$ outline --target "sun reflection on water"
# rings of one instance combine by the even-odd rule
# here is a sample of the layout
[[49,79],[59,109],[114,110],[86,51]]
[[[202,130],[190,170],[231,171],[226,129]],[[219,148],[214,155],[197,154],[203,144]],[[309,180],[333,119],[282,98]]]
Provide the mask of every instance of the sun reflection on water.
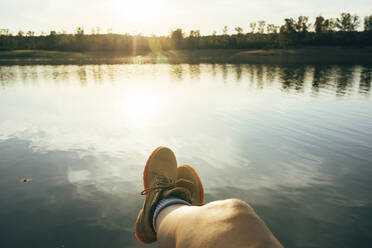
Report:
[[129,92],[123,95],[120,99],[116,107],[117,112],[121,121],[125,122],[126,126],[131,128],[135,128],[147,126],[151,124],[154,119],[156,119],[160,112],[161,108],[161,99],[157,94],[143,90],[136,90],[133,92]]

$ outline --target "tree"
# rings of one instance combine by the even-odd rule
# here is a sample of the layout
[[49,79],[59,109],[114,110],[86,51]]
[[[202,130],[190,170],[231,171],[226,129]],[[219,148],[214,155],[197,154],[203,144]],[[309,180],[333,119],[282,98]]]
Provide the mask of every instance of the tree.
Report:
[[314,24],[315,32],[318,34],[324,32],[323,27],[324,21],[325,19],[321,16],[317,16]]
[[337,20],[333,18],[329,18],[331,19],[326,19],[323,24],[323,31],[325,32],[329,32],[334,31],[335,27],[336,29],[336,24]]
[[190,30],[190,34],[189,37],[200,38],[200,30],[197,30],[193,31],[195,30]]
[[268,34],[273,33],[277,33],[278,29],[278,26],[277,26],[273,24],[267,24],[266,28],[267,26],[267,32]]
[[173,40],[176,47],[176,48],[180,48],[181,47],[181,43],[184,38],[184,35],[182,29],[178,28],[178,29],[171,31],[171,39]]
[[306,16],[299,16],[297,22],[295,26],[296,27],[296,31],[299,32],[306,33],[308,30],[308,17]]
[[217,47],[218,45],[217,32],[215,29],[212,33],[212,38],[210,42],[210,44],[211,44],[214,49],[216,45]]
[[9,29],[0,29],[0,37],[1,35],[8,36],[10,35]]
[[31,37],[33,37],[35,33],[32,31],[28,31],[26,34],[26,36]]
[[75,34],[79,36],[85,35],[84,34],[84,28],[82,27],[78,27],[76,30]]
[[223,47],[226,48],[228,46],[229,40],[227,32],[228,32],[228,27],[226,26],[225,25],[222,31],[223,33],[223,37],[221,41]]
[[257,23],[255,22],[253,22],[249,24],[251,31],[251,33],[254,33],[256,28]]
[[332,19],[333,18],[327,19],[325,19],[321,16],[317,16],[314,25],[315,31],[317,34],[326,32],[330,32],[334,30],[336,24],[336,20]]
[[364,31],[372,31],[372,15],[368,16],[367,15],[364,19]]
[[285,22],[280,28],[279,39],[279,43],[281,47],[287,47],[285,46],[296,44],[296,35],[297,37],[296,30],[296,21],[292,18],[287,18],[286,17]]
[[190,32],[189,36],[187,40],[187,47],[192,48],[197,48],[199,46],[200,32],[199,30],[190,30]]
[[355,15],[351,15],[350,13],[341,13],[340,18],[337,18],[336,21],[336,27],[341,31],[347,32],[348,31],[356,31],[356,30],[360,23],[359,16]]
[[183,35],[182,29],[178,28],[178,29],[172,31],[171,34],[171,39],[175,41],[179,41],[183,39],[184,37],[184,33]]
[[222,31],[225,36],[226,36],[228,31],[228,27],[226,26],[225,25]]
[[280,27],[280,33],[292,33],[296,32],[295,20],[292,18],[286,18],[285,20],[285,24]]
[[236,27],[235,30],[239,36],[240,35],[243,33],[243,29],[240,27]]
[[[37,35],[32,31],[25,32],[21,31],[12,35],[8,29],[0,29],[0,49],[39,49],[65,51],[121,51],[126,54],[132,54],[145,53],[151,51],[159,52],[176,48],[196,49],[205,48],[243,48],[288,47],[302,45],[336,45],[367,46],[371,44],[372,24],[372,15],[364,17],[364,32],[358,32],[358,26],[361,20],[357,15],[352,15],[348,13],[341,13],[338,18],[331,18],[327,19],[322,16],[317,16],[314,22],[310,24],[308,16],[300,16],[297,18],[287,18],[281,27],[278,35],[278,27],[273,24],[267,24],[263,21],[249,23],[249,34],[245,35],[242,27],[236,27],[229,31],[226,25],[222,30],[223,34],[219,36],[215,30],[212,35],[202,36],[199,30],[191,30],[189,35],[184,34],[181,29],[172,30],[169,36],[157,36],[147,37],[142,35],[116,34],[112,34],[112,29],[108,29],[107,34],[100,34],[101,30],[98,26],[92,29],[92,35],[86,35],[83,28],[79,26],[73,34],[69,34],[65,31],[57,32],[53,30],[48,33],[42,33]],[[313,26],[315,33],[309,31]]]
[[259,33],[263,34],[264,32],[264,30],[266,23],[265,21],[258,21],[258,33]]

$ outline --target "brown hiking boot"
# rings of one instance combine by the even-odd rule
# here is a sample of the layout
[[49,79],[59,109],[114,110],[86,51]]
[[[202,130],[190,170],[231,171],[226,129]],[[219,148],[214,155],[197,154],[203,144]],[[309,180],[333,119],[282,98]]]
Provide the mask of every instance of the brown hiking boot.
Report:
[[159,201],[162,199],[172,196],[179,198],[191,203],[191,195],[188,188],[180,187],[176,186],[177,176],[177,162],[174,153],[169,148],[163,147],[159,147],[154,150],[148,159],[143,174],[143,178],[144,190],[140,193],[146,196],[143,207],[139,212],[135,226],[135,235],[138,240],[143,243],[151,243],[157,240],[156,234],[152,224],[152,216]]
[[188,165],[183,165],[177,168],[177,187],[181,187],[186,188],[190,191],[191,195],[191,204],[195,206],[199,206],[203,205],[204,201],[204,190],[200,178],[195,170],[195,169]]

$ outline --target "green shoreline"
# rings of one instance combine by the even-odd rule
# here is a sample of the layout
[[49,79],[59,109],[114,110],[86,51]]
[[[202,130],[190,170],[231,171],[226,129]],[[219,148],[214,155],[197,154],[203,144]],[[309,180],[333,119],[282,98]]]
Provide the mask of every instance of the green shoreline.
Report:
[[327,63],[338,64],[342,63],[357,64],[372,64],[372,47],[357,48],[329,47],[305,47],[303,48],[254,50],[240,49],[211,49],[189,50],[170,50],[159,53],[139,54],[133,56],[121,54],[117,52],[88,52],[84,53],[37,50],[26,50],[0,51],[0,64],[4,65],[43,64],[92,64],[149,63],[171,63],[169,64],[178,63]]

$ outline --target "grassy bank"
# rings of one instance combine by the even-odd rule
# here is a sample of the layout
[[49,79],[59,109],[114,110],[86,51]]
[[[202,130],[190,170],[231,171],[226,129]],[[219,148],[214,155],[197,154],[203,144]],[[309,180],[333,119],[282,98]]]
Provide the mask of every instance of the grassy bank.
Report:
[[34,50],[26,50],[0,51],[0,64],[96,64],[107,63],[111,64],[118,63],[335,63],[372,64],[372,47],[360,48],[324,47],[304,47],[306,48],[286,49],[249,50],[235,49],[210,49],[188,50],[172,50],[155,53],[143,54],[132,56],[125,55],[118,52],[90,52],[86,53]]

